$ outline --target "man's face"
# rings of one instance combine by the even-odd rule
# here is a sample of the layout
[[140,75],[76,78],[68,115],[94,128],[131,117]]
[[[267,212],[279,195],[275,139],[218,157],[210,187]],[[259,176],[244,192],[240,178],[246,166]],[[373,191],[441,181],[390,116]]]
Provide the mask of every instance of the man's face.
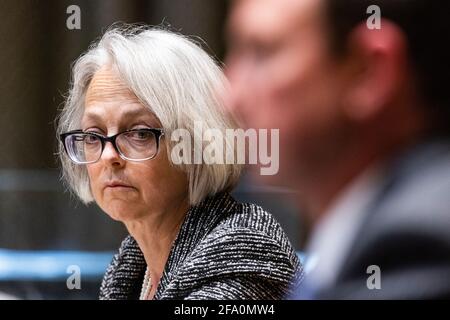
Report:
[[330,160],[338,150],[341,133],[345,131],[345,124],[339,107],[344,82],[340,78],[340,66],[329,50],[329,41],[325,23],[324,7],[321,0],[241,0],[234,3],[228,24],[229,52],[226,63],[226,71],[231,83],[231,94],[229,106],[233,112],[246,128],[271,128],[280,129],[280,171],[271,183],[288,185],[298,177],[314,176],[314,169],[319,170],[322,163]]

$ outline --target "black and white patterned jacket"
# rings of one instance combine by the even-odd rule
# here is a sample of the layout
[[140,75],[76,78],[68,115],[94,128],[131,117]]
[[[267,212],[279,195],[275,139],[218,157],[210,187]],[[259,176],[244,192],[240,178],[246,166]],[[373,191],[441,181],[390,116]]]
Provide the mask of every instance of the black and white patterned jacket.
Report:
[[[229,194],[225,193],[207,199],[198,205],[190,208],[172,248],[154,299],[282,299],[302,280],[303,271],[295,252],[282,228],[270,214],[257,205],[238,203]],[[146,267],[144,257],[134,238],[128,236],[122,243],[118,253],[114,257],[104,276],[100,290],[100,299],[138,299],[142,284]]]

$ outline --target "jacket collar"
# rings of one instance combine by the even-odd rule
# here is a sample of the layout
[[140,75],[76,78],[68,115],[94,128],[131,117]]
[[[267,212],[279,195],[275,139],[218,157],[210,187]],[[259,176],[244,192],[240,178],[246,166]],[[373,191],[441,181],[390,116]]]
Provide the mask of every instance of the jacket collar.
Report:
[[[204,237],[206,237],[224,217],[234,211],[237,202],[227,193],[222,193],[207,198],[197,205],[190,208],[186,214],[184,221],[181,226],[178,235],[174,241],[159,284],[157,291],[155,295],[155,299],[159,299],[174,276],[178,268]],[[138,299],[140,292],[146,268],[146,263],[143,254],[136,241],[132,236],[128,236],[124,241],[119,251],[119,255],[117,263],[114,268],[111,280],[108,287],[114,291],[114,298],[119,299]]]

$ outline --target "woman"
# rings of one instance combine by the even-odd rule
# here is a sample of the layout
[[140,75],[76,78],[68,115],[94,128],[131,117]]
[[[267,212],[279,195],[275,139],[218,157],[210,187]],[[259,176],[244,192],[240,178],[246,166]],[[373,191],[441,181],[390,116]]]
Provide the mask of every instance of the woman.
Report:
[[[194,123],[201,122],[203,129],[220,129],[233,128],[233,123],[223,111],[221,95],[225,82],[221,70],[202,49],[184,37],[162,30],[131,27],[111,29],[74,64],[73,71],[73,83],[60,117],[58,130],[61,138],[60,154],[64,179],[85,204],[94,201],[112,218],[124,223],[130,235],[125,239],[106,272],[100,290],[100,299],[278,299],[286,295],[291,285],[300,279],[302,269],[285,233],[271,215],[256,205],[238,203],[228,193],[238,181],[241,171],[241,166],[231,164],[187,162],[186,151],[192,147],[205,149],[205,143],[195,137]],[[172,139],[180,129],[190,134],[190,139]],[[188,148],[181,152],[172,152],[181,144]],[[224,135],[223,145],[229,146],[233,143]],[[235,149],[227,148],[227,152],[236,153]]]

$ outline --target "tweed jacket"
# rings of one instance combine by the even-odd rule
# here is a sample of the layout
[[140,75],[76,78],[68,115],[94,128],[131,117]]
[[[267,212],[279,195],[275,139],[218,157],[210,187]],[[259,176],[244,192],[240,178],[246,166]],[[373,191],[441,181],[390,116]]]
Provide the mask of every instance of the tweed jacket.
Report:
[[[188,299],[192,300],[207,299],[280,299],[290,294],[291,290],[295,289],[303,277],[303,270],[295,252],[283,230],[274,217],[257,205],[237,202],[227,193],[223,193],[208,198],[198,205],[191,207],[188,212],[172,247],[155,295],[154,299]],[[100,288],[100,299],[139,299],[146,267],[144,256],[133,237],[128,236],[122,243],[120,248],[107,269]]]

